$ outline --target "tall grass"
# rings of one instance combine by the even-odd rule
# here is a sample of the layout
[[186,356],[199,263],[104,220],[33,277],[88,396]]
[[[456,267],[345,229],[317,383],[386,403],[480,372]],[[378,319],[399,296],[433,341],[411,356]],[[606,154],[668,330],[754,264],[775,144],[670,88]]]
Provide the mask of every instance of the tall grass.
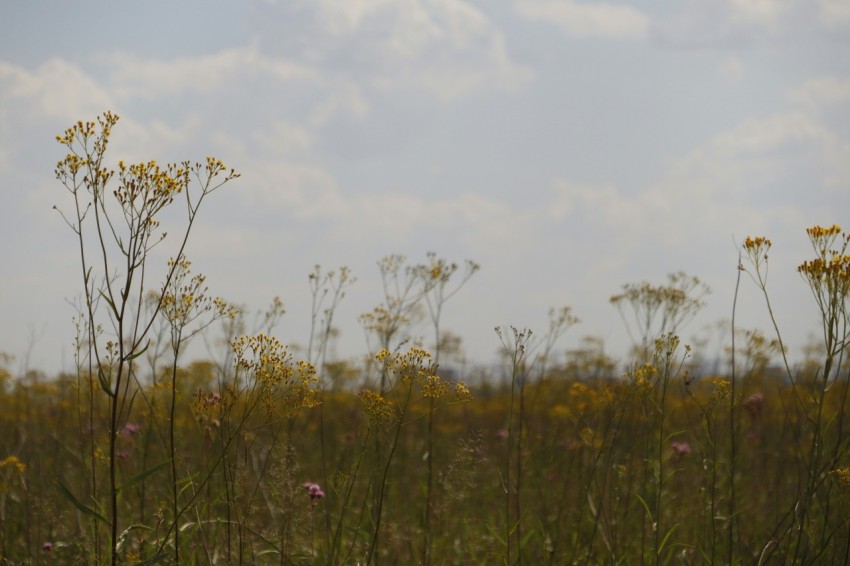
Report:
[[[850,288],[849,237],[837,226],[807,230],[815,255],[798,268],[824,326],[822,340],[793,366],[766,287],[769,239],[747,238],[737,276],[748,274],[762,294],[770,333],[733,327],[724,371],[706,372],[700,353],[680,341],[681,330],[701,309],[707,289],[699,280],[677,272],[661,284],[625,284],[612,298],[633,338],[634,350],[624,361],[609,358],[600,339],[589,337],[562,357],[556,342],[579,321],[569,308],[551,311],[546,333],[510,327],[493,341],[504,363],[500,370],[475,370],[449,357],[442,309],[479,267],[468,261],[465,271],[433,254],[411,267],[401,255],[378,262],[385,290],[378,306],[361,317],[369,353],[358,361],[332,357],[335,312],[354,278],[346,268],[307,276],[313,304],[305,361],[271,334],[284,309],[279,299],[251,325],[245,312],[209,295],[204,277],[191,273],[184,249],[201,201],[222,182],[236,178],[215,158],[196,166],[123,165],[113,174],[103,161],[115,116],[107,113],[96,123],[78,123],[59,138],[70,151],[56,171],[71,195],[71,213],[64,213],[80,254],[83,293],[75,319],[75,372],[49,377],[30,371],[15,375],[9,357],[0,357],[0,558],[7,564],[197,564],[416,564],[846,563],[850,558],[850,471],[847,411],[850,375],[844,359],[848,345],[847,299]],[[156,216],[179,194],[189,214],[171,262],[157,270],[147,264],[148,253],[160,240]],[[207,342],[210,360],[186,361],[183,352],[192,338]],[[187,198],[191,174],[201,190]],[[119,188],[106,190],[114,174]]]

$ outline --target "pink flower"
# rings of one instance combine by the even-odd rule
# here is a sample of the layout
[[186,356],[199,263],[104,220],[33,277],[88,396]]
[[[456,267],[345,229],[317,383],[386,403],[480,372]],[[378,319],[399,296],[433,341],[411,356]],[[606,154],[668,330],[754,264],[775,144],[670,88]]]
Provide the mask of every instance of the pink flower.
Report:
[[670,445],[674,452],[679,458],[683,457],[691,452],[691,446],[686,442],[672,441]]
[[318,503],[318,500],[324,497],[325,493],[321,489],[319,484],[311,482],[307,482],[302,485],[307,489],[309,497],[314,504]]
[[763,408],[764,398],[763,394],[757,392],[744,399],[743,406],[749,415],[751,419],[755,420],[758,416]]
[[141,425],[136,423],[129,422],[125,424],[125,425],[121,431],[122,436],[127,437],[132,437],[136,435],[141,429]]
[[42,545],[42,550],[48,552],[52,551],[53,547],[53,543],[49,541],[45,541]]

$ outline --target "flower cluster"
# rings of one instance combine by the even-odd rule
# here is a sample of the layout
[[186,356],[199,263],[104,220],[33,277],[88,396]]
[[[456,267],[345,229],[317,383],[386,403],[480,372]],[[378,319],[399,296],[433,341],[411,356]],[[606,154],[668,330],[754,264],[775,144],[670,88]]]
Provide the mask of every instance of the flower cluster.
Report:
[[472,396],[471,392],[466,384],[459,381],[454,384],[454,397],[456,401],[461,402],[466,402],[472,400]]
[[711,381],[713,388],[712,387],[711,399],[712,403],[716,404],[729,398],[731,394],[731,384],[729,379],[719,377],[712,380]]
[[677,457],[681,458],[691,453],[691,447],[687,442],[677,441],[671,441],[670,446]]
[[212,299],[206,295],[208,289],[205,285],[205,276],[201,274],[190,275],[191,262],[183,257],[178,261],[172,258],[168,262],[168,267],[172,273],[167,288],[163,289],[159,301],[160,311],[174,328],[181,329],[205,313],[212,311],[212,319],[235,316],[235,309],[229,306],[220,298]]
[[134,210],[146,213],[142,218],[150,222],[155,227],[159,223],[153,221],[154,214],[172,202],[177,195],[182,192],[189,184],[189,170],[174,164],[169,164],[162,168],[154,160],[135,164],[127,165],[123,161],[119,162],[119,169],[120,187],[112,193],[124,210]]
[[807,229],[807,234],[816,254],[816,258],[803,262],[797,269],[808,284],[816,301],[823,320],[825,344],[830,356],[835,355],[846,344],[841,336],[841,328],[846,328],[847,318],[847,300],[850,295],[850,255],[847,250],[850,243],[850,234],[845,234],[837,224],[826,228],[818,226]]
[[[70,191],[75,193],[80,186],[76,178],[81,169],[86,168],[91,169],[84,182],[91,190],[92,186],[102,186],[112,176],[113,172],[97,167],[93,156],[102,155],[106,148],[111,132],[112,127],[117,123],[119,116],[107,110],[96,122],[89,121],[85,122],[79,121],[61,135],[56,135],[56,141],[72,150],[66,158],[58,163],[55,171],[58,179],[62,180]],[[80,155],[75,147],[83,149],[84,155]],[[101,135],[96,134],[99,126]]]
[[226,413],[236,395],[234,390],[229,386],[225,386],[222,393],[216,392],[204,392],[200,389],[193,395],[193,399],[191,405],[192,410],[199,424],[207,433],[211,433],[213,429],[217,429],[220,425],[222,416]]
[[640,392],[647,393],[653,389],[658,376],[658,369],[653,365],[648,363],[647,362],[634,370],[627,373],[627,376]]
[[422,392],[424,397],[438,399],[442,397],[448,392],[448,384],[438,376],[434,375],[429,375],[422,383]]
[[759,287],[763,291],[766,284],[768,259],[768,253],[772,245],[772,241],[762,236],[752,237],[748,236],[745,240],[743,245],[743,249],[747,263],[752,267],[752,271],[747,268],[743,262],[739,263],[738,269],[747,273]]
[[369,390],[362,390],[358,393],[358,397],[363,405],[370,427],[383,428],[395,422],[397,418],[396,413],[391,403],[377,393]]
[[383,348],[376,356],[376,361],[390,373],[394,374],[402,383],[408,384],[413,383],[419,386],[423,397],[437,400],[442,399],[453,389],[454,395],[453,401],[467,401],[471,399],[471,394],[467,386],[461,382],[457,382],[452,385],[436,374],[437,367],[432,363],[432,355],[422,348],[412,347],[408,352],[401,354],[393,354]]
[[818,286],[824,286],[827,291],[836,290],[839,296],[847,294],[848,284],[850,281],[850,255],[834,255],[827,259],[818,258],[802,263],[797,269],[803,276],[813,287]]
[[291,380],[294,374],[292,357],[286,347],[276,338],[261,333],[255,336],[243,336],[231,342],[231,346],[235,354],[237,367],[252,372],[258,382],[271,389]]
[[748,236],[745,240],[743,248],[751,258],[761,258],[765,261],[767,261],[767,254],[772,245],[772,241],[762,236],[752,237]]
[[814,242],[822,241],[829,242],[830,240],[834,241],[842,231],[841,226],[834,224],[828,227],[815,226],[807,229],[806,231],[810,239]]
[[758,392],[752,394],[745,399],[742,404],[745,410],[753,421],[758,417],[762,410],[764,402],[764,395]]
[[850,488],[850,468],[846,467],[837,468],[829,472],[844,489]]
[[137,423],[131,422],[127,422],[121,431],[121,435],[126,438],[131,438],[136,436],[141,430],[141,425]]
[[379,305],[374,308],[372,312],[362,313],[359,317],[359,322],[367,332],[372,332],[378,336],[384,337],[393,335],[401,328],[411,323],[412,319],[405,313],[404,305],[397,299],[389,299],[389,306]]
[[270,412],[278,400],[282,398],[285,411],[290,412],[303,407],[313,407],[319,404],[318,392],[313,388],[318,381],[315,366],[305,361],[294,363],[291,355],[287,349],[278,339],[261,333],[255,336],[244,336],[230,342],[235,355],[236,368],[251,373],[262,395],[262,401]]
[[314,505],[318,504],[319,500],[325,496],[325,494],[322,490],[319,484],[311,482],[306,482],[302,485],[307,491],[310,498],[312,504]]
[[833,301],[844,300],[850,291],[850,257],[847,253],[850,242],[850,234],[845,234],[838,225],[833,225],[828,228],[817,226],[807,229],[807,233],[811,243],[817,255],[815,259],[802,263],[797,270],[810,285],[822,307]]
[[0,469],[8,467],[14,469],[16,469],[18,473],[24,473],[26,469],[26,464],[20,461],[16,456],[12,455],[7,457],[0,462]]

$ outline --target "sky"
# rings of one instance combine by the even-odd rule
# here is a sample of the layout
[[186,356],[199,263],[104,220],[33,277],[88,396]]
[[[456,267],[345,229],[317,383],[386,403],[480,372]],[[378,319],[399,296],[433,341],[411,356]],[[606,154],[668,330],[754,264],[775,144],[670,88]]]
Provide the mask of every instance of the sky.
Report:
[[[846,0],[661,0],[654,2],[584,2],[569,0],[209,0],[122,2],[31,0],[4,4],[0,28],[0,352],[14,356],[10,368],[53,373],[73,367],[73,303],[83,286],[74,236],[52,206],[68,210],[71,198],[53,174],[65,151],[54,138],[77,120],[91,120],[107,109],[121,115],[109,148],[109,160],[175,162],[214,155],[243,174],[204,203],[187,252],[194,270],[205,274],[211,292],[255,312],[279,295],[288,311],[275,332],[287,344],[305,344],[309,333],[310,297],[307,276],[318,263],[327,271],[347,265],[357,279],[337,312],[338,357],[358,356],[367,348],[357,316],[383,301],[377,260],[394,253],[420,264],[431,250],[450,261],[475,260],[482,268],[446,305],[442,327],[461,336],[469,360],[487,364],[501,347],[493,327],[512,325],[545,334],[548,309],[568,305],[581,320],[557,345],[561,354],[589,335],[603,339],[609,355],[623,357],[630,341],[622,319],[608,299],[629,282],[663,283],[668,273],[681,270],[700,278],[713,289],[698,317],[681,332],[684,342],[710,337],[708,357],[718,354],[729,334],[717,325],[732,315],[740,243],[750,234],[772,239],[768,287],[781,331],[793,358],[819,333],[817,306],[795,267],[813,255],[804,230],[811,225],[850,225],[850,7]],[[744,276],[736,310],[738,328],[771,328],[763,298]]]

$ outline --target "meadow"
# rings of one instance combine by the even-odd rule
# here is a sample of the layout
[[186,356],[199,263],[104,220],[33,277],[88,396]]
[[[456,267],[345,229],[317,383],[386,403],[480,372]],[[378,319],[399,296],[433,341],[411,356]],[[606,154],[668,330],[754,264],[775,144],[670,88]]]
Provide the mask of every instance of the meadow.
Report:
[[[836,225],[807,229],[813,252],[797,269],[810,288],[823,323],[823,340],[793,365],[776,324],[767,331],[736,329],[733,315],[723,371],[712,372],[699,350],[682,342],[678,333],[699,312],[708,289],[696,277],[674,272],[662,283],[627,283],[611,298],[633,337],[634,349],[626,360],[611,359],[598,339],[589,338],[564,356],[558,342],[579,323],[569,307],[552,308],[549,327],[538,331],[511,327],[494,329],[502,354],[488,369],[464,365],[459,340],[440,326],[443,313],[462,297],[479,266],[472,261],[453,263],[432,253],[416,265],[397,255],[378,261],[385,299],[359,318],[368,339],[361,359],[332,359],[335,311],[356,279],[346,267],[306,274],[314,308],[309,343],[296,353],[273,336],[284,307],[276,298],[259,317],[210,294],[204,276],[194,273],[185,252],[193,223],[205,200],[240,175],[212,156],[202,163],[105,165],[109,138],[119,117],[107,112],[94,122],[78,122],[57,138],[68,153],[55,170],[69,197],[60,211],[80,258],[78,315],[69,331],[75,338],[75,371],[56,376],[0,370],[0,556],[5,564],[835,564],[850,562],[850,462],[846,413],[850,384],[847,307],[850,278],[849,235]],[[757,286],[771,321],[774,313],[766,278],[771,241],[761,236],[747,238],[740,249],[739,284]],[[190,342],[203,339],[216,346],[208,360],[187,361],[183,355]],[[168,209],[183,210],[184,220],[165,234],[159,220]],[[147,265],[155,245],[173,250],[165,267]]]

